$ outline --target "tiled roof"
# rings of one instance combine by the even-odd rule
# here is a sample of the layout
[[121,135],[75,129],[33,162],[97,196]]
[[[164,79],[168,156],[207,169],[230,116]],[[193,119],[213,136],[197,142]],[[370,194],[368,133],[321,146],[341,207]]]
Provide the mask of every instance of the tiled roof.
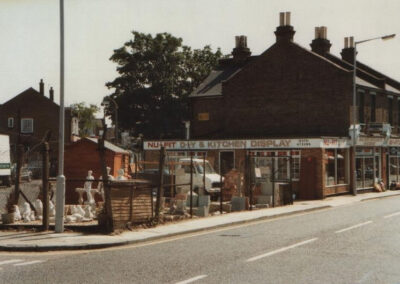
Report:
[[226,68],[218,70],[213,70],[205,80],[193,91],[189,97],[195,97],[214,96],[218,96],[222,95],[222,82],[228,79],[237,72],[242,69],[237,66],[231,66]]
[[[106,149],[107,149],[116,153],[129,154],[129,152],[128,151],[121,148],[107,141],[105,141],[104,145]],[[85,139],[89,140],[97,144],[98,143],[98,139],[96,138],[91,138],[87,137],[83,139]]]

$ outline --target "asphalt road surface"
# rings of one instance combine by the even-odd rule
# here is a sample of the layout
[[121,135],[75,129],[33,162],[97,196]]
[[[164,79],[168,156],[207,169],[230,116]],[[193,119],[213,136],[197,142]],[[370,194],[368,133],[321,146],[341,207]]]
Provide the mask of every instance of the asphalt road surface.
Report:
[[356,203],[351,205],[302,214],[191,235],[146,244],[94,251],[43,253],[0,253],[0,283],[308,283],[400,283],[400,197],[387,198]]

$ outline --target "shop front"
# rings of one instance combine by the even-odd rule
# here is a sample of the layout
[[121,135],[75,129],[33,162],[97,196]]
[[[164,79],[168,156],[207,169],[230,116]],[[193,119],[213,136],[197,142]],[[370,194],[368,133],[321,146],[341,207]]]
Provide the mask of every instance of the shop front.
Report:
[[347,138],[300,138],[298,139],[258,139],[236,140],[200,140],[178,141],[144,141],[145,160],[153,160],[158,156],[159,151],[163,146],[167,152],[167,158],[177,160],[184,157],[205,157],[218,173],[226,174],[234,168],[244,174],[246,170],[246,157],[252,157],[255,163],[254,168],[264,181],[269,180],[290,182],[294,192],[299,199],[319,199],[331,195],[348,192],[350,191],[349,142]]

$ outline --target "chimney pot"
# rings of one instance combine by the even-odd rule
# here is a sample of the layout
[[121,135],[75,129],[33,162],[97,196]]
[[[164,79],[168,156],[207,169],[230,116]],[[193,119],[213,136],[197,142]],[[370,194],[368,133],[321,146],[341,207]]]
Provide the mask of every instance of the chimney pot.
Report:
[[277,42],[292,42],[295,32],[293,28],[290,24],[290,12],[281,12],[280,15],[280,24],[277,28],[275,32]]
[[233,58],[234,60],[238,62],[242,62],[246,60],[246,58],[250,56],[251,54],[250,50],[247,46],[247,37],[243,35],[239,36],[235,36],[235,47],[232,52]]
[[279,26],[284,26],[285,24],[285,13],[284,12],[280,12],[280,19]]
[[317,53],[320,55],[325,56],[325,54],[330,52],[331,43],[330,42],[327,38],[327,29],[324,25],[319,27],[315,27],[315,38],[310,45],[313,52]]
[[51,101],[54,101],[54,92],[53,87],[50,87],[49,93],[49,97]]
[[354,37],[352,37],[354,36],[350,37],[350,46],[348,46],[354,48]]
[[344,40],[344,47],[341,52],[342,59],[352,64],[353,64],[354,60],[354,37],[345,37]]
[[41,79],[39,85],[39,90],[40,94],[44,96],[44,84],[43,79]]
[[291,14],[290,12],[285,12],[286,21],[285,25],[288,26],[290,26]]

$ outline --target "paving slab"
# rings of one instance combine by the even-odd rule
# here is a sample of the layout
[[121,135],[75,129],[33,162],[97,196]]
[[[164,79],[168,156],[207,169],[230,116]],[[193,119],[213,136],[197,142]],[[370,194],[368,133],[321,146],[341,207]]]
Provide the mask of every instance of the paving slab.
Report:
[[249,211],[244,211],[213,216],[205,218],[200,218],[185,220],[175,223],[162,225],[152,228],[133,231],[127,231],[117,235],[88,234],[72,232],[55,234],[53,231],[43,232],[0,231],[0,251],[42,251],[69,250],[90,249],[111,247],[150,241],[180,235],[231,226],[264,219],[273,218],[332,207],[348,205],[357,202],[379,198],[391,197],[400,195],[400,191],[387,191],[380,193],[373,192],[360,194],[355,196],[349,195],[330,197],[323,200],[301,201],[295,201],[293,205]]

